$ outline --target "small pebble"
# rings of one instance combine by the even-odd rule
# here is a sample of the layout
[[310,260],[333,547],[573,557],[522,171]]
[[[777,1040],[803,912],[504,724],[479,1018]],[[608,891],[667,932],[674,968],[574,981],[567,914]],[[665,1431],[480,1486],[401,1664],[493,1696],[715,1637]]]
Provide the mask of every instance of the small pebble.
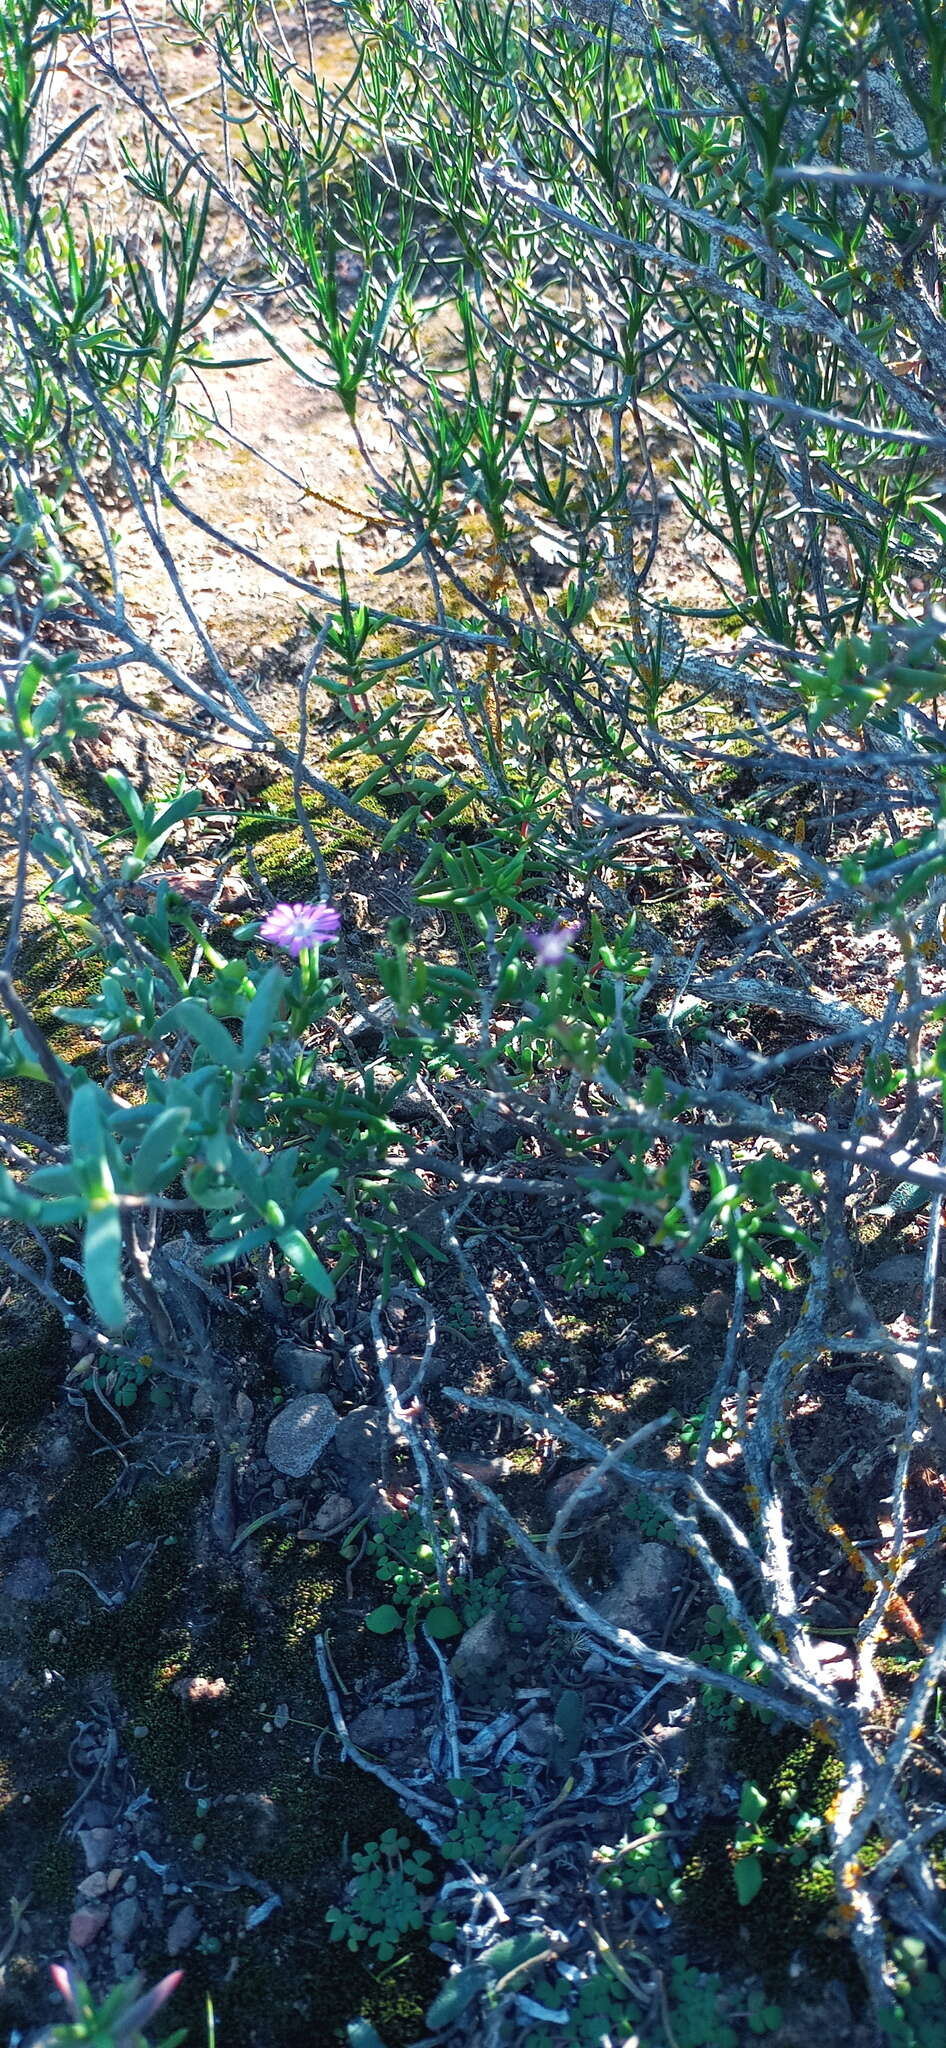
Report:
[[97,1826],[81,1829],[78,1834],[78,1840],[84,1856],[87,1871],[92,1872],[104,1869],[109,1860],[114,1838],[114,1829]]
[[109,1892],[114,1891],[122,1880],[123,1872],[121,1868],[115,1867],[109,1872],[107,1882],[107,1888]]
[[679,1261],[669,1261],[660,1267],[654,1277],[654,1287],[662,1293],[670,1295],[685,1295],[693,1292],[693,1279],[686,1265]]
[[192,1904],[188,1903],[182,1906],[175,1916],[168,1930],[166,1940],[166,1951],[169,1956],[174,1957],[183,1953],[191,1947],[201,1933],[201,1923]]
[[722,1289],[713,1289],[704,1299],[701,1306],[702,1318],[713,1327],[727,1328],[730,1320],[730,1305],[728,1297]]
[[89,1906],[79,1909],[72,1914],[69,1924],[69,1942],[71,1946],[83,1950],[91,1946],[108,1921],[109,1916],[106,1908]]
[[101,1898],[108,1888],[108,1881],[104,1870],[98,1870],[91,1873],[77,1885],[77,1892],[84,1900]]
[[116,1904],[112,1912],[111,1933],[116,1942],[123,1945],[129,1941],[139,1925],[141,1913],[137,1900],[132,1897],[125,1897]]

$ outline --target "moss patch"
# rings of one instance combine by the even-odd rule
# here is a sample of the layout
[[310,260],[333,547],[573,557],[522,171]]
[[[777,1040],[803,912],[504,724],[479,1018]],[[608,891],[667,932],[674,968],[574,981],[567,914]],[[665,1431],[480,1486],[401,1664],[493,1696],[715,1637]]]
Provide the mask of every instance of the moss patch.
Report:
[[[291,899],[319,886],[318,868],[298,822],[291,779],[282,777],[268,787],[259,807],[239,821],[234,836],[236,845],[252,846],[254,860],[272,890]],[[304,811],[325,861],[366,852],[377,843],[370,829],[349,819],[319,794],[308,790],[302,797]],[[328,771],[343,793],[351,794],[377,764],[373,759],[354,757],[337,770],[330,763]],[[361,802],[364,809],[385,818],[388,814],[370,792]]]
[[[20,1432],[36,1423],[47,1411],[53,1396],[64,1375],[69,1356],[69,1343],[60,1314],[36,1294],[29,1283],[5,1271],[0,1263],[5,1296],[0,1339],[0,1456],[3,1452],[3,1439],[9,1431],[11,1451]],[[0,1234],[0,1242],[25,1264],[36,1263],[36,1247],[21,1233],[5,1227]]]
[[[700,1828],[684,1871],[684,1902],[681,1910],[687,1949],[704,1967],[735,1966],[749,1942],[753,1958],[774,1994],[784,1989],[785,1971],[795,1951],[804,1946],[807,1973],[836,1978],[850,1956],[834,1921],[835,1888],[830,1868],[822,1868],[823,1837],[796,1863],[786,1854],[762,1855],[763,1884],[756,1898],[745,1909],[739,1906],[733,1875],[732,1844],[736,1818],[711,1818]],[[838,1791],[843,1772],[839,1757],[822,1743],[763,1722],[757,1714],[741,1711],[731,1734],[732,1771],[758,1787],[767,1800],[762,1823],[767,1836],[782,1847],[790,1845],[792,1823],[803,1812],[824,1820]],[[858,1976],[852,1966],[850,1989],[858,1995]]]
[[[204,2039],[206,1996],[212,1999],[219,2037],[231,2048],[286,2048],[294,2042],[344,2043],[347,2020],[369,2013],[389,2048],[415,2041],[443,1970],[423,1945],[373,1972],[342,1945],[330,1945],[324,1916],[347,1880],[349,1851],[405,1818],[392,1796],[374,1779],[340,1762],[313,1656],[313,1633],[326,1630],[345,1686],[348,1714],[399,1669],[397,1648],[370,1638],[351,1611],[343,1561],[329,1545],[302,1545],[278,1531],[261,1543],[257,1559],[201,1561],[189,1534],[205,1518],[214,1472],[209,1461],[96,1506],[114,1477],[104,1459],[71,1474],[51,1512],[51,1561],[81,1567],[105,1592],[120,1582],[123,1564],[154,1544],[145,1572],[123,1603],[106,1607],[80,1577],[59,1577],[43,1607],[34,1610],[30,1662],[37,1673],[47,1658],[50,1630],[57,1630],[56,1663],[64,1683],[33,1703],[29,1757],[42,1742],[47,1804],[31,1795],[31,1853],[0,1819],[0,1857],[52,1912],[67,1913],[77,1872],[74,1846],[56,1839],[75,1788],[62,1767],[86,1698],[109,1698],[135,1790],[151,1794],[152,1852],[180,1878],[180,1893],[157,1907],[164,1925],[189,1898],[203,1929],[189,1953],[173,2019]],[[158,1929],[140,1961],[155,1976],[169,1967]],[[22,1790],[22,1736],[11,1724],[3,1747]],[[143,1868],[141,1895],[146,1914],[155,1910],[158,1888]],[[281,1903],[256,1927],[252,1913],[273,1892]],[[216,1698],[193,1698],[196,1678],[215,1681]]]

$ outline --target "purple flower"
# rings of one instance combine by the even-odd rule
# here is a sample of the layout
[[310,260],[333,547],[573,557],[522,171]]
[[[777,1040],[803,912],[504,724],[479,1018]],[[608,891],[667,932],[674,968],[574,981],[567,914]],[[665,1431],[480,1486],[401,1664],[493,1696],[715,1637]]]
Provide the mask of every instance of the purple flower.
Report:
[[544,967],[557,966],[570,950],[572,943],[583,930],[584,919],[573,923],[560,922],[544,933],[535,927],[526,933],[526,940],[535,953],[537,965]]
[[289,952],[294,958],[326,941],[337,938],[341,924],[340,912],[324,904],[282,903],[274,906],[261,923],[259,936],[264,940]]

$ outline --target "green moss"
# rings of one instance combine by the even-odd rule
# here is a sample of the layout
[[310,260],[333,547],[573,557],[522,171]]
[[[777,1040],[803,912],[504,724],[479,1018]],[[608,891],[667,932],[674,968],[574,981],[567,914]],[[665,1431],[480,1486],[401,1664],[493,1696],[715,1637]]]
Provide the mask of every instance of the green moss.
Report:
[[[795,1863],[786,1855],[763,1855],[763,1885],[749,1907],[740,1908],[733,1878],[733,1821],[712,1818],[699,1831],[683,1875],[684,1903],[682,1910],[688,1947],[708,1966],[737,1962],[745,1936],[749,1937],[770,1990],[777,1994],[784,1986],[784,1973],[794,1952],[803,1945],[810,1974],[836,1976],[844,1966],[844,1953],[839,1953],[832,1916],[835,1894],[832,1872],[823,1862],[824,1842],[816,1840],[805,1860]],[[793,1819],[803,1812],[825,1818],[843,1780],[843,1766],[837,1755],[815,1740],[798,1741],[794,1734],[741,1712],[732,1733],[732,1768],[765,1795],[764,1828],[771,1841],[788,1846]]]
[[[250,1573],[248,1556],[198,1563],[190,1533],[199,1527],[213,1479],[213,1462],[95,1506],[117,1475],[105,1458],[70,1474],[52,1511],[53,1560],[84,1571],[107,1591],[128,1545],[157,1543],[139,1582],[123,1605],[107,1608],[79,1578],[62,1578],[33,1617],[32,1662],[46,1661],[50,1628],[63,1633],[55,1656],[66,1683],[37,1698],[32,1735],[44,1744],[42,1781],[32,1792],[30,1840],[42,1846],[35,1879],[49,1910],[66,1913],[75,1872],[72,1848],[56,1841],[69,1791],[62,1769],[86,1689],[99,1697],[103,1680],[114,1700],[135,1784],[150,1793],[161,1845],[157,1853],[178,1863],[203,1924],[205,1938],[190,1953],[173,2020],[204,2039],[206,1995],[212,1998],[219,2038],[230,2048],[282,2048],[297,2041],[344,2045],[347,2020],[371,2012],[388,2048],[402,2048],[416,2038],[443,1969],[422,1947],[376,1979],[363,1961],[328,1941],[323,1915],[344,1884],[350,1850],[405,1819],[392,1795],[372,1777],[342,1764],[313,1661],[312,1633],[325,1629],[343,1682],[346,1712],[357,1712],[359,1677],[370,1668],[372,1688],[399,1671],[399,1648],[368,1636],[351,1607],[343,1562],[331,1546],[304,1546],[277,1529],[262,1538]],[[258,1930],[245,1924],[261,1894],[241,1882],[244,1871],[279,1894],[281,1905]],[[0,1813],[0,1856],[33,1881],[33,1871]],[[225,1684],[220,1697],[202,1704],[186,1698],[186,1681],[199,1676]],[[163,1953],[138,1959],[156,1977],[167,1967]],[[280,1703],[290,1710],[285,1727],[273,1723]]]
[[[46,1413],[69,1360],[69,1341],[60,1315],[34,1292],[29,1283],[8,1274],[0,1263],[0,1275],[4,1287],[3,1332],[0,1341],[0,1431],[20,1432],[36,1422]],[[2,1240],[14,1255],[29,1264],[36,1260],[35,1246],[18,1233],[4,1229]]]
[[[78,1465],[49,1515],[50,1556],[57,1565],[74,1564],[81,1555],[89,1565],[112,1559],[127,1545],[140,1540],[169,1539],[174,1546],[189,1526],[211,1479],[209,1464],[176,1474],[133,1492],[115,1492],[107,1498],[114,1482],[121,1481],[125,1468],[122,1460],[111,1466],[102,1459]],[[147,1599],[147,1581],[142,1581],[142,1599]],[[162,1581],[165,1575],[159,1571],[155,1582]]]
[[52,1317],[48,1326],[43,1317],[37,1317],[37,1336],[30,1342],[3,1348],[0,1358],[0,1424],[16,1429],[33,1424],[47,1412],[65,1367],[63,1332],[58,1318]]
[[[236,845],[251,845],[257,865],[271,889],[290,898],[319,885],[318,868],[300,825],[295,821],[297,816],[291,779],[279,777],[264,793],[259,808],[238,822],[234,835]],[[347,818],[326,799],[311,791],[303,793],[303,809],[326,861],[344,854],[362,853],[377,843],[370,829]],[[353,756],[341,764],[329,763],[326,772],[343,793],[351,794],[378,763],[372,756]],[[371,792],[360,801],[364,809],[383,818],[389,815]]]
[[104,1500],[113,1475],[104,1460],[94,1465],[87,1463],[78,1465],[71,1485],[57,1503],[49,1522],[49,1556],[54,1566],[72,1566],[80,1554],[92,1565],[111,1559],[126,1544],[138,1539],[142,1532],[141,1509],[133,1496],[116,1496],[110,1501]]
[[[443,1974],[441,1966],[424,1952],[402,1958],[386,1975],[384,1981],[372,1986],[362,2008],[364,2016],[375,2026],[387,2048],[407,2048],[425,2034],[424,2015],[436,1992]],[[413,1982],[409,1990],[402,1980],[408,1975],[407,1965]]]
[[71,1841],[53,1839],[47,1842],[33,1869],[31,1895],[33,1903],[38,1907],[61,1913],[67,1913],[71,1907],[76,1878],[76,1858]]
[[[17,964],[17,980],[20,993],[43,1030],[47,1032],[58,1054],[65,1059],[83,1059],[89,1052],[88,1033],[79,1033],[56,1015],[59,1007],[75,1007],[87,1002],[98,988],[102,972],[101,961],[72,937],[67,923],[51,919],[25,934]],[[62,1112],[50,1088],[37,1082],[34,1091],[62,1127]]]

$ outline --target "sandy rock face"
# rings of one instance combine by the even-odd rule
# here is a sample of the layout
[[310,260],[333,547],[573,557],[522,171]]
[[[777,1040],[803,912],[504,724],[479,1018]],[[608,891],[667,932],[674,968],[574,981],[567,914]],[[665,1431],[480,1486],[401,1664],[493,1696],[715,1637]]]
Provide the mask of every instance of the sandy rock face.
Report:
[[266,1440],[266,1455],[270,1463],[277,1471],[294,1478],[303,1476],[311,1471],[334,1436],[338,1425],[338,1417],[329,1399],[322,1393],[301,1394],[286,1402],[270,1424]]

